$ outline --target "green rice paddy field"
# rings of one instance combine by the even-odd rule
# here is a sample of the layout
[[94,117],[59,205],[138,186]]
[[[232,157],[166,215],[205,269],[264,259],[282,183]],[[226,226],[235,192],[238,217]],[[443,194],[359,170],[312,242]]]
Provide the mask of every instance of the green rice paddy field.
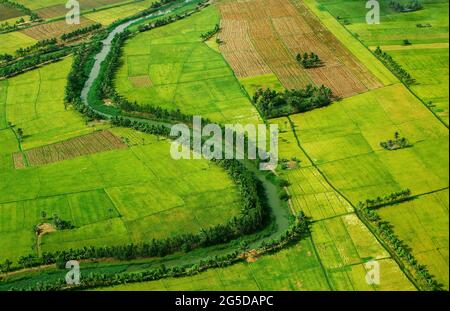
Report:
[[[379,25],[370,25],[365,22],[365,16],[367,11],[363,2],[352,0],[339,0],[327,1],[317,0],[316,4],[319,10],[328,12],[345,24],[345,27],[365,45],[372,49],[377,46],[385,50],[410,73],[417,82],[411,86],[412,91],[426,103],[432,101],[432,110],[448,125],[449,121],[448,112],[449,108],[448,87],[448,72],[449,52],[448,47],[449,37],[448,14],[448,0],[422,0],[423,9],[415,12],[399,13],[392,10],[389,6],[390,0],[380,0],[381,18]],[[406,38],[412,43],[413,49],[401,45]],[[432,27],[417,27],[418,24],[428,24]],[[410,1],[403,0],[396,2],[405,3]]]
[[23,150],[46,145],[82,135],[107,127],[101,124],[88,124],[74,111],[64,109],[63,100],[65,81],[71,62],[69,58],[61,62],[0,82],[0,139],[2,147],[0,151],[0,258],[16,260],[18,256],[36,252],[36,239],[33,228],[42,221],[41,212],[45,211],[50,218],[54,213],[75,225],[75,229],[55,232],[44,236],[41,247],[42,251],[82,247],[88,245],[103,245],[120,244],[170,236],[185,232],[196,232],[201,229],[221,223],[240,212],[239,195],[236,187],[224,171],[206,161],[176,161],[171,159],[169,142],[150,135],[140,134],[130,130],[118,128],[111,129],[117,136],[127,138],[129,148],[94,154],[38,167],[15,169],[13,165],[12,153],[18,151],[18,143],[13,131],[7,127],[7,121],[23,129],[25,138],[22,144]]
[[[234,76],[233,72],[220,53],[209,47],[201,38],[201,34],[212,30],[219,21],[219,13],[215,7],[208,7],[201,12],[195,14],[188,19],[182,20],[156,30],[139,34],[127,42],[124,49],[123,65],[119,70],[116,81],[116,86],[119,93],[132,101],[136,101],[143,105],[156,105],[170,109],[180,109],[183,113],[200,115],[205,118],[224,123],[231,121],[245,123],[258,121],[259,117],[248,96]],[[137,78],[146,78],[148,82],[142,85],[132,83]]]

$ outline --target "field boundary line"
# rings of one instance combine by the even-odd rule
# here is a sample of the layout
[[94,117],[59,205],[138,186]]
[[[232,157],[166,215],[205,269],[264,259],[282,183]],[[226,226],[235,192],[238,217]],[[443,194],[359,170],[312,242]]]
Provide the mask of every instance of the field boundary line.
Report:
[[263,290],[255,276],[253,272],[253,269],[251,264],[247,263],[244,264],[247,266],[247,267],[251,276],[259,290],[260,291],[262,291]]
[[403,264],[399,259],[395,252],[390,249],[373,231],[371,227],[356,213],[356,209],[349,199],[330,182],[328,178],[321,170],[312,160],[310,156],[302,146],[295,130],[295,125],[289,116],[286,116],[291,125],[292,130],[297,141],[298,147],[302,150],[305,155],[312,163],[318,172],[330,186],[334,190],[346,201],[350,204],[355,211],[358,218],[367,228],[371,233],[386,250],[396,262],[397,264],[404,274],[414,286],[417,289],[421,289],[418,285],[415,280],[409,272],[405,271],[405,268]]
[[353,210],[352,212],[348,212],[343,214],[336,215],[328,217],[315,220],[312,220],[312,223],[318,223],[324,221],[331,220],[337,218],[339,218],[343,216],[346,216],[351,215],[356,213]]
[[37,107],[37,103],[40,95],[41,89],[42,79],[41,75],[41,72],[38,68],[37,72],[39,80],[38,83],[38,87],[35,99],[33,104],[35,117],[32,119],[34,120],[38,119]]
[[321,268],[324,274],[325,278],[325,279],[330,290],[335,290],[333,289],[336,287],[332,286],[332,282],[330,280],[328,273],[328,269],[326,268],[325,267],[317,249],[316,244],[314,240],[311,232],[309,239],[310,241],[318,262],[319,262]]

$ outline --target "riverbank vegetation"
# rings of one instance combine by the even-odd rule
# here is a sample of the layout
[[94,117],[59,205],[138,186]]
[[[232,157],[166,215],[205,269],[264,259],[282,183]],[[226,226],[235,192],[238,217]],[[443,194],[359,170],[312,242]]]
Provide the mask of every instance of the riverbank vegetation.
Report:
[[280,92],[269,89],[258,89],[253,96],[253,102],[261,113],[267,118],[274,118],[309,111],[318,108],[328,106],[334,98],[331,90],[323,85],[319,87],[308,84],[305,89],[287,90]]

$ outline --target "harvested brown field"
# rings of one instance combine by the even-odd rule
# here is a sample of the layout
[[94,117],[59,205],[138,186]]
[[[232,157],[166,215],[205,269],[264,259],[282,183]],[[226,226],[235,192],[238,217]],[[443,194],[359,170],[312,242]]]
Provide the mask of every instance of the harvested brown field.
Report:
[[15,168],[20,169],[26,168],[25,167],[25,165],[22,153],[20,152],[16,152],[18,153],[13,154],[13,161]]
[[2,21],[17,17],[22,16],[23,14],[22,12],[14,8],[12,8],[4,4],[0,4],[0,21]]
[[[110,132],[111,131],[104,130],[87,135],[50,145],[40,147],[25,151],[29,166],[39,166],[53,163],[71,159],[78,157],[111,150],[126,148],[126,144],[119,138]],[[20,153],[16,153],[13,155],[14,159],[14,164],[16,168],[22,168],[23,163],[18,160],[21,155]]]
[[[65,7],[65,4],[59,4],[40,9],[36,11],[41,17],[47,19],[64,16],[68,11]],[[83,11],[101,7],[109,5],[112,5],[117,3],[124,2],[124,0],[79,0],[81,10]]]
[[[220,39],[224,42],[221,46],[221,51],[239,78],[274,73],[286,88],[301,88],[312,82],[318,85],[324,85],[331,88],[335,94],[341,97],[346,97],[367,91],[381,86],[380,82],[356,59],[346,47],[325,28],[314,14],[299,0],[246,0],[242,1],[224,1],[219,6],[222,17]],[[313,52],[319,55],[320,59],[325,63],[323,67],[311,69],[304,69],[296,62],[296,54],[305,52]]]
[[28,28],[21,31],[20,32],[33,38],[34,39],[39,40],[55,38],[59,38],[62,34],[71,32],[77,29],[85,27],[95,23],[94,22],[84,17],[80,17],[80,24],[67,24],[65,20],[63,20],[42,24],[38,25],[34,27]]
[[139,76],[129,77],[129,79],[132,84],[135,88],[140,88],[151,87],[153,84],[149,76],[147,75],[142,75],[144,76]]

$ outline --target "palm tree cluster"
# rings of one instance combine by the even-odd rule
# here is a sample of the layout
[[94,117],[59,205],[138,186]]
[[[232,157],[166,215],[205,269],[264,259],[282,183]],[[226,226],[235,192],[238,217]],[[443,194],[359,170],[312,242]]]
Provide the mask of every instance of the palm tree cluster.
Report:
[[424,7],[423,6],[420,1],[416,0],[415,0],[406,4],[402,4],[396,1],[391,1],[389,5],[391,9],[395,10],[394,11],[403,13],[404,12],[412,12],[420,10]]
[[357,209],[357,214],[368,222],[369,222],[375,233],[378,236],[389,246],[404,263],[410,271],[422,290],[431,290],[429,291],[443,290],[443,285],[437,282],[429,272],[426,267],[418,263],[412,254],[410,247],[405,244],[394,232],[392,226],[387,222],[382,220],[380,216],[376,213],[374,209],[366,208],[360,205]]
[[58,230],[64,230],[73,229],[75,226],[69,221],[61,219],[56,213],[53,217],[53,222],[55,226]]
[[56,37],[51,39],[46,39],[39,41],[35,44],[26,48],[20,48],[16,50],[16,54],[20,57],[22,57],[30,54],[31,53],[41,52],[47,53],[45,52],[50,52],[55,50],[58,49]]
[[158,19],[154,22],[146,24],[140,25],[138,26],[138,30],[139,32],[143,32],[154,29],[155,28],[167,25],[173,22],[183,19],[191,14],[185,13],[187,14],[183,14],[179,15],[179,14],[172,16],[160,18]]
[[318,55],[312,52],[309,55],[306,51],[303,55],[299,53],[296,57],[297,62],[305,69],[318,67],[322,65],[322,62],[318,56]]
[[404,69],[388,54],[387,53],[382,51],[382,49],[378,46],[375,50],[374,52],[375,56],[383,62],[399,79],[407,85],[411,85],[415,83],[415,79]]
[[221,28],[219,24],[216,24],[214,29],[202,34],[201,35],[202,40],[205,41],[209,40],[211,38],[221,30]]
[[296,113],[304,112],[329,105],[332,101],[333,95],[332,90],[322,85],[319,87],[308,84],[305,89],[287,90],[283,92],[278,92],[269,88],[264,90],[260,88],[255,93],[253,97],[253,101],[259,110],[265,117],[270,118],[278,117]]
[[383,197],[378,197],[374,199],[367,199],[366,201],[358,203],[358,207],[362,209],[363,208],[376,208],[384,206],[402,202],[410,199],[412,194],[410,189],[405,189],[400,191],[392,193]]
[[71,32],[62,34],[61,36],[61,40],[66,41],[80,36],[86,34],[90,33],[101,28],[103,26],[99,23],[94,23],[96,24],[93,24],[83,28],[80,28]]
[[54,51],[50,53],[41,54],[37,54],[20,59],[18,61],[10,63],[0,67],[0,78],[6,78],[11,77],[29,70],[33,69],[42,64],[47,63],[55,62],[70,54],[72,49],[66,48]]
[[386,150],[392,151],[395,150],[407,148],[411,146],[409,142],[406,138],[402,137],[401,138],[399,132],[395,132],[394,137],[394,139],[388,139],[390,140],[380,142],[380,146]]

